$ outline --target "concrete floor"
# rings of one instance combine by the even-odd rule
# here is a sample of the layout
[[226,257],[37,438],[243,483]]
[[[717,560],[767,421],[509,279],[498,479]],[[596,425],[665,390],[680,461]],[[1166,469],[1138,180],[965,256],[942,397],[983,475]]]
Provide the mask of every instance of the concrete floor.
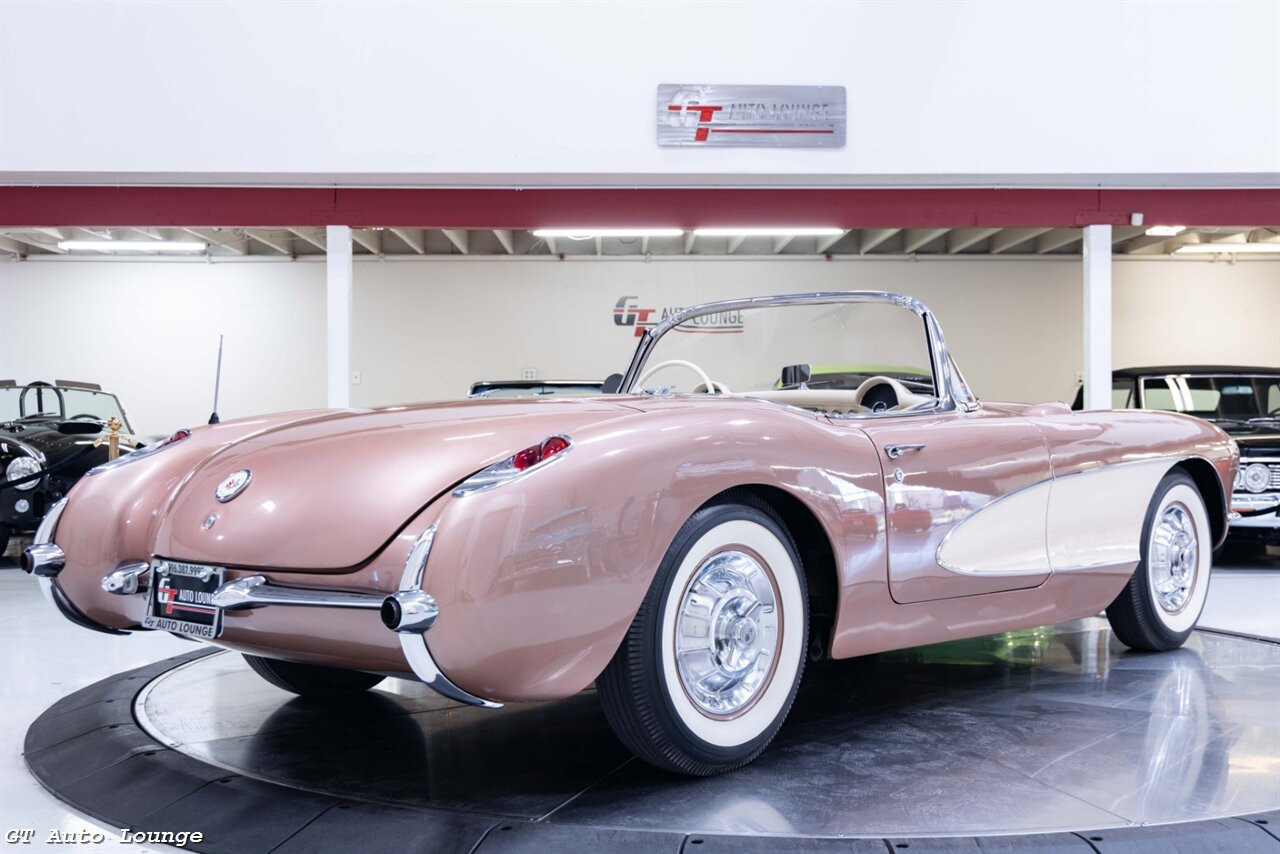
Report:
[[[47,843],[49,831],[103,833],[107,840],[93,850],[143,851],[152,849],[119,841],[119,829],[104,827],[92,819],[76,813],[44,791],[27,772],[22,757],[23,737],[31,721],[58,698],[114,673],[191,650],[193,645],[166,634],[138,633],[128,637],[115,637],[90,632],[63,621],[43,598],[36,583],[6,560],[0,560],[0,826],[8,829],[31,828],[37,832],[34,843],[13,850],[67,850]],[[1280,563],[1271,558],[1238,560],[1216,567],[1201,627],[1211,630],[1280,640]],[[1274,755],[1267,761],[1274,766],[1280,759]]]

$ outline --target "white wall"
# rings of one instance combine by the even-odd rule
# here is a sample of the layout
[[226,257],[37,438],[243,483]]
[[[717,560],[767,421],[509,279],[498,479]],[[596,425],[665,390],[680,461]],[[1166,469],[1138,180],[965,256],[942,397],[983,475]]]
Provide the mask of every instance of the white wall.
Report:
[[[355,405],[375,405],[462,394],[473,380],[518,378],[523,367],[534,367],[543,378],[598,379],[624,367],[636,343],[630,330],[613,325],[611,312],[620,296],[635,295],[643,307],[677,306],[736,296],[820,290],[859,289],[902,291],[921,299],[936,312],[953,354],[976,392],[986,399],[1033,401],[1070,397],[1082,365],[1082,304],[1080,259],[1047,260],[923,261],[655,261],[366,263],[357,265],[353,366],[362,371],[362,385],[352,390]],[[1114,266],[1116,366],[1178,362],[1280,365],[1280,262],[1124,261]]]
[[[225,0],[215,3],[154,3],[137,0],[5,0],[0,11],[0,167],[12,180],[95,172],[98,180],[259,181],[462,183],[664,183],[661,176],[689,176],[678,183],[804,181],[805,176],[829,176],[822,183],[948,183],[988,176],[1029,176],[1040,185],[1105,183],[1192,184],[1198,174],[1217,184],[1275,183],[1280,167],[1280,4],[1273,2],[873,2],[766,0],[759,2],[376,2],[347,0]],[[832,84],[848,87],[849,144],[842,150],[670,150],[655,146],[655,86],[662,83]]]
[[[766,293],[863,288],[905,291],[935,309],[956,359],[977,393],[988,400],[1064,399],[1073,393],[1081,355],[1080,259],[1051,260],[695,261],[369,261],[355,264],[353,362],[363,381],[351,390],[354,406],[461,397],[475,379],[511,379],[530,366],[543,378],[599,379],[625,365],[636,342],[630,330],[613,325],[612,310],[619,297],[633,294],[644,307],[680,306],[709,299]],[[164,432],[208,417],[217,333],[227,333],[222,412],[225,417],[324,405],[324,264],[300,262],[51,262],[0,262],[0,377],[21,380],[66,378],[96,381],[120,393],[140,432]],[[1115,365],[1188,362],[1280,365],[1280,261],[1118,261],[1115,266]]]
[[226,334],[220,411],[223,418],[324,405],[324,265],[316,264],[122,263],[79,261],[47,263],[0,262],[0,378],[22,381],[66,379],[96,382],[119,396],[136,430],[140,435],[163,433],[206,421],[211,413],[218,334]]

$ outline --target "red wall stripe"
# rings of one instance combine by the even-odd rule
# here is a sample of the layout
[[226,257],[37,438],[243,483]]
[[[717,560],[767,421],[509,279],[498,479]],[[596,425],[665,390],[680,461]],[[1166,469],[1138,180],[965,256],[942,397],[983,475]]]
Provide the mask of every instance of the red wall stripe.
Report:
[[0,186],[0,227],[39,226],[321,226],[326,225],[482,228],[613,226],[772,226],[831,225],[845,227],[1066,227],[1097,223],[1128,225],[1131,212],[1143,212],[1146,224],[1241,226],[1280,224],[1280,189],[1091,190],[1071,189],[440,189],[128,187],[34,187]]

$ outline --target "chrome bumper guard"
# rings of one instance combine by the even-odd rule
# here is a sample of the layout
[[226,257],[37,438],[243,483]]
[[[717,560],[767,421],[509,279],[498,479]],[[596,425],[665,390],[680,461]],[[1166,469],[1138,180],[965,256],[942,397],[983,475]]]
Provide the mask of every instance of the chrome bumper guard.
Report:
[[272,605],[310,607],[327,607],[377,610],[381,608],[385,597],[381,595],[355,592],[291,587],[271,584],[263,575],[253,575],[222,584],[212,595],[211,603],[220,609],[233,611]]
[[148,563],[141,562],[123,564],[103,577],[100,583],[101,588],[105,592],[117,595],[129,595],[148,590],[150,567]]
[[385,625],[397,633],[405,657],[415,676],[442,696],[465,704],[493,709],[501,708],[503,704],[472,695],[451,682],[437,667],[426,645],[424,634],[435,623],[439,610],[434,599],[420,589],[435,530],[434,525],[419,536],[408,556],[398,591],[390,596],[358,592],[289,587],[273,584],[263,575],[247,576],[221,585],[212,595],[212,604],[225,610],[233,611],[268,606],[325,607],[378,610]]

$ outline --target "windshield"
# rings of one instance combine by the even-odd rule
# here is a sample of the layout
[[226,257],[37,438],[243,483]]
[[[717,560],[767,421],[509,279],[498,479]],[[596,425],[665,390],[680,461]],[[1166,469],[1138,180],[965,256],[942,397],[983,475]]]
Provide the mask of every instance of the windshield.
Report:
[[1171,375],[1142,378],[1142,399],[1144,408],[1180,412],[1211,420],[1243,421],[1280,414],[1280,376],[1201,375],[1197,376]]
[[122,421],[126,432],[132,431],[115,394],[78,388],[46,386],[10,386],[0,388],[0,423],[24,418],[44,418],[56,420],[89,420],[105,422],[114,416]]
[[727,310],[691,318],[668,330],[653,347],[632,390],[653,393],[705,393],[709,384],[716,392],[748,395],[817,411],[850,414],[928,409],[939,403],[932,370],[929,340],[923,318],[912,309],[885,302],[841,302],[826,304],[776,304]]
[[476,397],[497,398],[530,397],[554,395],[563,396],[578,396],[597,395],[601,393],[601,383],[572,384],[568,383],[548,384],[527,384],[477,383],[472,388],[471,395]]

